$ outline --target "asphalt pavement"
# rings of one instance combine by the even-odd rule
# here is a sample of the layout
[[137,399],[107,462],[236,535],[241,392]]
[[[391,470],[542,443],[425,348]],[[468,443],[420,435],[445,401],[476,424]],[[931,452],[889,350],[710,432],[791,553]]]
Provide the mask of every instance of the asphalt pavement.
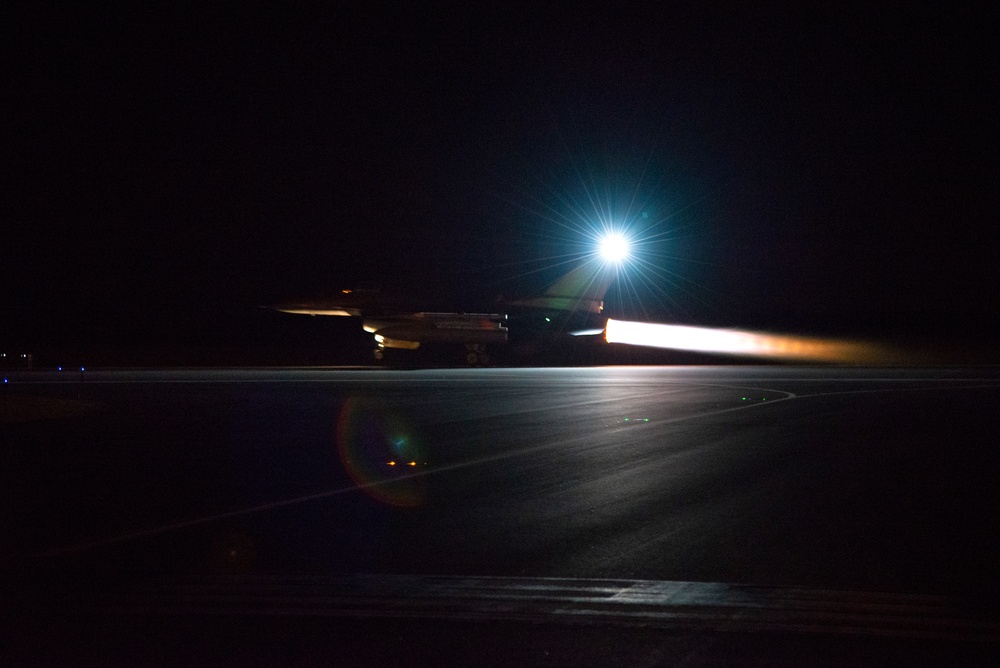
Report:
[[[39,577],[64,589],[80,582],[137,586],[195,578],[198,582],[325,578],[327,582],[376,578],[426,594],[424,578],[493,578],[515,589],[525,582],[632,582],[621,590],[647,583],[688,583],[771,592],[792,588],[810,599],[825,590],[965,603],[972,609],[996,610],[998,573],[996,407],[1000,398],[1000,369],[990,368],[638,367],[395,371],[340,369],[23,372],[8,375],[0,417],[0,511],[5,529],[0,540],[7,580]],[[976,633],[994,635],[989,622]]]

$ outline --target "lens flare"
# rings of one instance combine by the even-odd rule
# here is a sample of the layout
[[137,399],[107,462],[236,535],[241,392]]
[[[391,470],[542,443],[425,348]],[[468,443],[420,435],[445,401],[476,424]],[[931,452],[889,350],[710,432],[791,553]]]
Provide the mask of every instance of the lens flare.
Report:
[[623,321],[608,319],[605,335],[607,342],[700,352],[765,357],[777,359],[847,363],[871,363],[879,360],[880,348],[868,343],[771,334],[745,331]]
[[426,462],[424,449],[415,432],[405,420],[378,401],[355,397],[345,401],[337,421],[336,437],[339,456],[345,470],[355,484],[374,499],[392,506],[411,507],[419,505],[423,502],[426,492],[424,476],[415,474],[416,461]]

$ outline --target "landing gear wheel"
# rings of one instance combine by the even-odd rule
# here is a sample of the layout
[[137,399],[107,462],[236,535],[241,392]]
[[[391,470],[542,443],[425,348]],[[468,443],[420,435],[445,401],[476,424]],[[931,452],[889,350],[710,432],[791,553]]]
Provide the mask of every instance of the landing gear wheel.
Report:
[[466,344],[465,362],[470,367],[483,367],[489,365],[490,357],[486,351],[486,347],[482,344]]

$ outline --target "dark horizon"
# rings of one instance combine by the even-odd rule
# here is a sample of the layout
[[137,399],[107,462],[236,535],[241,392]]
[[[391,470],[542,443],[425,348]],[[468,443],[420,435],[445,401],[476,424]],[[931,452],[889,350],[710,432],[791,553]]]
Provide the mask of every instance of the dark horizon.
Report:
[[259,312],[258,305],[371,281],[432,290],[444,300],[488,308],[498,296],[538,292],[587,252],[595,222],[629,226],[644,240],[642,262],[606,298],[609,313],[640,320],[838,335],[856,334],[984,344],[995,341],[997,188],[995,16],[968,8],[891,10],[878,8],[777,12],[751,10],[612,12],[351,8],[306,14],[155,8],[116,11],[40,9],[32,6],[3,12],[18,37],[5,43],[3,261],[0,271],[0,347],[147,346],[161,348],[311,345],[317,328]]

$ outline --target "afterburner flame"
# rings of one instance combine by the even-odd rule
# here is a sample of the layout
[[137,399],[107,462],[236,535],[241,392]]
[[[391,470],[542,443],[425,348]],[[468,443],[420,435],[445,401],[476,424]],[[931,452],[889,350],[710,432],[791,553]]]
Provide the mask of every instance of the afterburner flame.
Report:
[[780,359],[848,363],[870,363],[878,360],[879,354],[878,347],[860,342],[781,335],[745,331],[622,321],[608,319],[605,335],[607,342],[700,352],[765,357]]

